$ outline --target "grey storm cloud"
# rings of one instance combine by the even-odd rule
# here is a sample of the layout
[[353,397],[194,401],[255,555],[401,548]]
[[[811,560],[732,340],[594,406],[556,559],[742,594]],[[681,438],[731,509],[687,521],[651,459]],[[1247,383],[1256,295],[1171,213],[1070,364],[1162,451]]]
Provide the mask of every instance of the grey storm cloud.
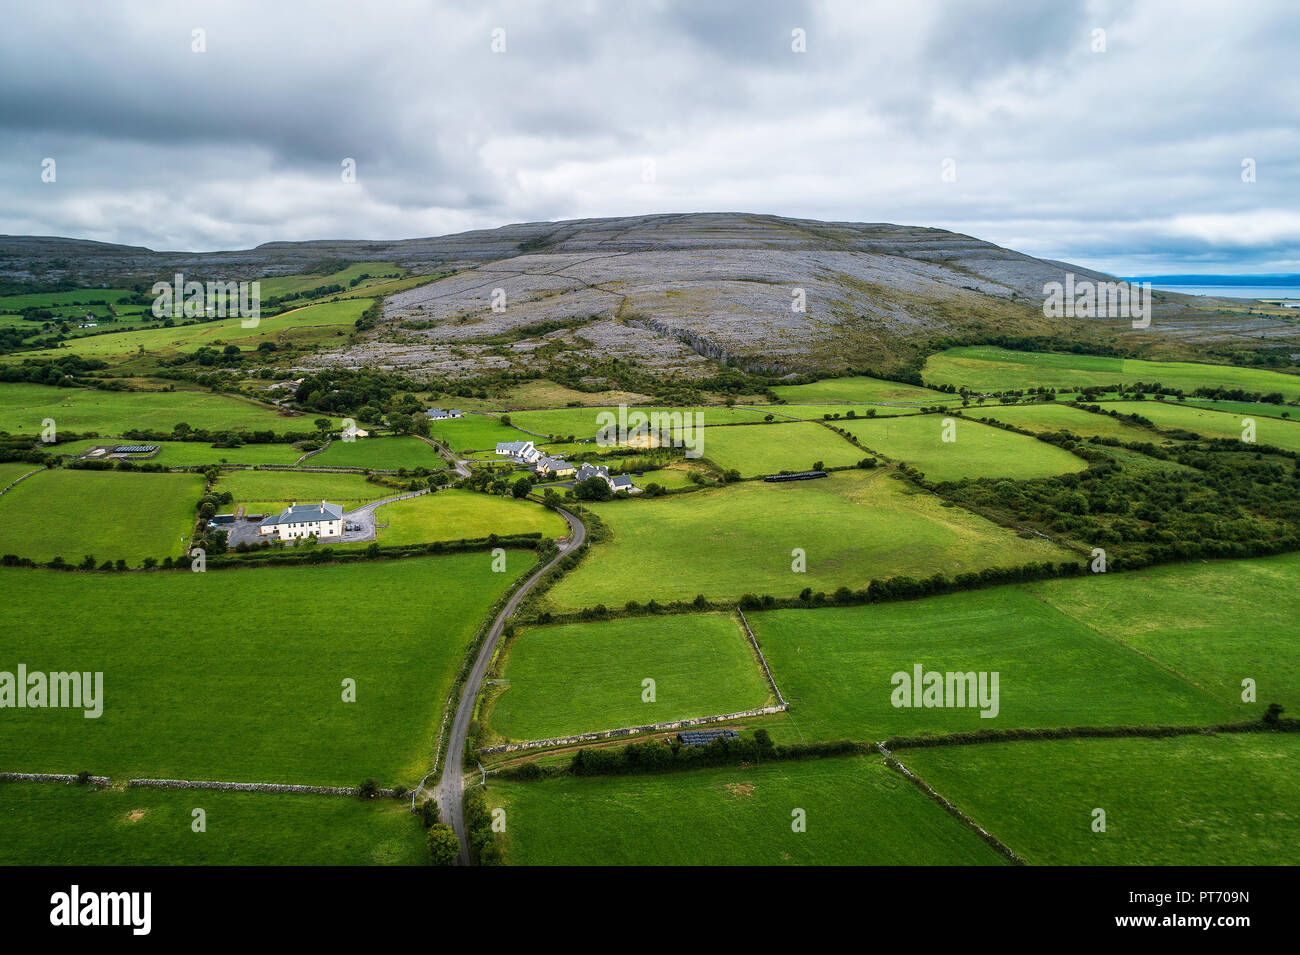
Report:
[[[740,210],[840,220],[889,221],[954,229],[1034,254],[1114,271],[1300,271],[1300,81],[1294,62],[1300,15],[1288,0],[1247,0],[1233,4],[1108,0],[1071,3],[835,0],[536,0],[364,3],[151,2],[11,4],[0,37],[0,232],[58,234],[171,249],[237,248],[279,239],[413,237],[533,220],[661,212]],[[57,181],[41,182],[41,162],[56,160]],[[357,182],[342,182],[341,164],[355,159]],[[194,30],[204,30],[205,52],[194,52]],[[807,52],[791,49],[795,30],[802,31]],[[1255,162],[1255,182],[1241,178],[1246,160]]]

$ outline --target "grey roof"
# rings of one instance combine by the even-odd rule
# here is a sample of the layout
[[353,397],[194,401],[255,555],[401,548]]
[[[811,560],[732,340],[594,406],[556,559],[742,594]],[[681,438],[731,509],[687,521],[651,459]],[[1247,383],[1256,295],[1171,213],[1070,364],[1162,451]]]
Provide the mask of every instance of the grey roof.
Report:
[[496,452],[503,454],[516,454],[520,453],[533,444],[531,441],[517,441],[515,442],[498,442],[496,446]]
[[261,522],[260,526],[272,526],[280,524],[297,523],[306,523],[341,520],[344,511],[341,506],[323,501],[319,504],[303,505],[294,505],[277,515],[269,516]]
[[611,478],[611,483],[614,489],[632,487],[634,486],[631,478],[625,475],[619,475]]
[[589,463],[584,462],[577,472],[577,477],[580,481],[595,476],[599,476],[608,479],[609,475],[609,470],[607,466],[594,466]]

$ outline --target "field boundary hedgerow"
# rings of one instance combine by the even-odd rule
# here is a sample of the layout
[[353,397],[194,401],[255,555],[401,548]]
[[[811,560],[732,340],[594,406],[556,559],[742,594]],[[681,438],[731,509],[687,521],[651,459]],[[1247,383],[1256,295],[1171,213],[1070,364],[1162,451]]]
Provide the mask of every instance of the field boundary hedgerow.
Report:
[[992,848],[1017,865],[1025,865],[1025,861],[1008,846],[980,825],[894,757],[884,743],[876,743],[876,749],[883,758],[886,765],[896,771],[949,814],[966,827],[973,831]]
[[788,704],[782,702],[778,705],[733,713],[683,719],[654,724],[585,733],[571,736],[503,744],[482,748],[479,752],[484,755],[493,755],[612,739],[636,735],[705,725],[715,723],[775,714],[783,712],[788,708]]
[[41,467],[23,474],[8,484],[2,489],[0,489],[0,496],[6,493],[20,482],[41,471],[47,468]]

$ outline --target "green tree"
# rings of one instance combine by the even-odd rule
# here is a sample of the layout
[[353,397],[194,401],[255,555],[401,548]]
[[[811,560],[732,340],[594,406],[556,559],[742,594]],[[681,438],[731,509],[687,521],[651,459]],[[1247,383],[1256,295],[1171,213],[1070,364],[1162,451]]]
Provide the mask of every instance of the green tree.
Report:
[[458,839],[450,826],[442,823],[437,823],[428,828],[427,845],[431,863],[435,866],[451,866],[455,864],[460,848]]

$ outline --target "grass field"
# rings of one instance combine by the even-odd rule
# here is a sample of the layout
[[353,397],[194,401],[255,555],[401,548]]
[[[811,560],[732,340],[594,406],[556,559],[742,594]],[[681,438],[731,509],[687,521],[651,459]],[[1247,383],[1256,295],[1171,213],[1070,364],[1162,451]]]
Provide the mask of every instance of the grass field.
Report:
[[41,465],[25,462],[2,462],[0,466],[0,491],[12,482],[26,474],[40,469]]
[[17,434],[40,435],[45,418],[53,419],[58,432],[92,432],[115,437],[127,430],[171,431],[177,423],[184,422],[197,429],[218,430],[272,430],[277,433],[314,431],[315,415],[282,415],[278,409],[245,399],[205,392],[115,392],[78,388],[65,388],[25,383],[0,383],[0,429]]
[[[95,789],[56,784],[0,783],[0,865],[427,865],[422,828],[405,802],[385,799],[367,803],[333,796],[142,789]],[[195,808],[204,809],[207,831],[195,834],[191,828]]]
[[965,478],[1006,478],[1028,479],[1081,471],[1088,463],[1064,450],[1027,436],[980,424],[976,421],[953,418],[955,439],[950,442],[943,441],[945,415],[924,415],[866,421],[840,422],[839,426],[855,436],[862,445],[878,453],[916,467],[932,482],[956,481]]
[[880,402],[939,403],[953,400],[953,396],[927,388],[891,381],[861,376],[852,376],[825,380],[803,385],[774,386],[772,390],[782,399],[793,404],[808,403],[876,403]]
[[[1295,865],[1300,863],[1300,803],[1293,797],[1300,786],[1300,734],[1233,734],[1155,739],[1065,740],[899,751],[899,760],[1031,863],[1090,865]],[[1093,813],[1098,807],[1106,812],[1106,832],[1092,832]]]
[[1049,403],[1040,403],[1031,405],[971,407],[965,410],[968,416],[976,419],[986,417],[1026,430],[1041,433],[1068,431],[1081,436],[1100,436],[1128,442],[1154,442],[1159,438],[1147,428],[1119,421],[1107,415],[1095,414],[1068,405]]
[[447,443],[454,451],[483,450],[492,451],[498,442],[530,440],[530,436],[514,428],[502,424],[498,418],[489,415],[473,414],[461,418],[430,421],[430,436]]
[[331,502],[344,504],[347,510],[358,504],[393,495],[399,492],[366,481],[361,474],[240,470],[223,473],[213,489],[218,492],[230,491],[236,504],[275,502],[317,502],[323,499]]
[[[879,739],[891,735],[1056,726],[1207,723],[1250,717],[1248,709],[1224,702],[1018,587],[1004,587],[916,600],[846,608],[772,611],[748,615],[778,685],[792,705],[791,716],[805,737],[821,739]],[[995,717],[981,717],[979,707],[894,707],[892,676],[899,671],[910,675],[917,663],[926,671],[999,673],[999,706]]]
[[[1183,429],[1214,438],[1225,438],[1240,441],[1243,435],[1243,417],[1252,417],[1184,405],[1174,402],[1145,401],[1107,402],[1100,407],[1126,414],[1140,414],[1162,429]],[[1255,425],[1255,443],[1272,445],[1293,451],[1300,451],[1300,423],[1262,416],[1253,418]],[[1243,449],[1249,450],[1249,446],[1243,443]]]
[[[815,421],[826,420],[827,414],[834,418],[858,417],[867,418],[873,412],[880,416],[890,416],[921,413],[921,406],[869,406],[851,404],[786,404],[769,406],[765,409],[755,405],[756,410],[765,410],[765,414],[772,414],[777,421],[792,418]],[[961,403],[958,398],[955,403]]]
[[[512,641],[502,675],[509,685],[497,695],[486,719],[493,731],[509,740],[539,739],[746,710],[766,705],[771,694],[738,620],[728,613],[643,618],[534,628],[522,632]],[[645,679],[654,680],[654,700],[643,699]]]
[[[877,865],[1000,864],[1002,857],[877,758],[847,757],[632,777],[558,778],[535,782],[490,782],[487,792],[489,806],[506,808],[506,860],[521,865]],[[806,832],[792,831],[792,811],[797,808],[806,812]]]
[[1300,644],[1293,637],[1295,622],[1300,616],[1300,553],[1257,559],[1169,565],[1136,572],[1027,585],[1031,593],[1076,621],[1155,658],[1224,702],[1241,704],[1243,678],[1255,680],[1258,702],[1248,708],[1256,716],[1269,702],[1280,702],[1292,713],[1300,712]]
[[[618,410],[617,406],[596,406],[581,408],[570,408],[513,412],[509,416],[513,425],[531,432],[562,437],[572,435],[578,439],[595,437],[603,424],[599,416],[603,413],[612,413],[617,421]],[[648,416],[656,413],[701,414],[701,426],[708,427],[762,421],[767,411],[749,408],[728,408],[724,406],[694,406],[686,408],[671,408],[663,406],[644,406],[627,409],[627,422],[629,429],[635,425],[634,414],[640,413]],[[692,428],[696,419],[691,418]]]
[[351,441],[333,440],[327,449],[304,462],[307,466],[326,467],[353,467],[395,470],[401,468],[424,467],[434,469],[446,467],[446,463],[435,450],[419,438],[408,435],[362,438]]
[[123,439],[119,440],[96,438],[75,441],[57,445],[49,449],[53,454],[78,455],[93,448],[121,444],[144,443],[160,445],[157,455],[139,463],[156,463],[166,467],[193,466],[216,464],[269,464],[292,465],[305,453],[286,443],[248,444],[235,448],[215,448],[204,442],[154,441],[142,442]]
[[[8,659],[26,664],[30,671],[76,670],[103,673],[103,714],[94,720],[73,709],[15,709],[0,722],[0,744],[7,770],[199,779],[353,785],[370,776],[386,785],[413,784],[427,771],[447,694],[474,631],[514,575],[492,572],[489,554],[461,555],[345,565],[143,574],[90,574],[14,569],[0,571],[6,601],[0,615]],[[355,680],[356,703],[342,701],[343,680]],[[512,551],[516,573],[528,566],[527,557]]]
[[1265,394],[1280,392],[1289,401],[1300,399],[1300,376],[1265,370],[1185,362],[1150,361],[1093,356],[1011,351],[991,346],[954,347],[928,358],[922,375],[929,382],[968,387],[977,391],[999,391],[1037,387],[1067,388],[1142,383],[1156,383],[1190,392],[1200,387],[1236,388]]
[[812,469],[817,461],[828,467],[852,466],[868,455],[824,426],[810,422],[787,423],[715,428],[708,428],[702,432],[702,456],[724,469],[735,469],[746,477],[775,473],[782,470],[799,471]]
[[[840,586],[865,587],[872,578],[906,574],[923,577],[939,572],[950,574],[1026,561],[1068,559],[1070,554],[1040,539],[1026,539],[961,509],[944,507],[938,498],[890,477],[886,471],[849,471],[813,481],[784,484],[749,482],[654,500],[616,501],[594,507],[612,531],[612,540],[594,546],[588,558],[554,587],[549,597],[558,607],[620,606],[627,601],[689,599],[702,592],[709,598],[737,598],[747,591],[792,597],[806,587],[831,592]],[[807,561],[806,573],[792,573],[793,548],[803,548]]]
[[71,339],[58,348],[21,353],[24,358],[48,358],[75,354],[89,358],[107,359],[134,355],[140,352],[163,355],[192,351],[203,346],[220,347],[231,343],[250,350],[265,341],[305,344],[338,339],[346,334],[370,303],[369,299],[359,298],[300,307],[274,316],[262,316],[255,327],[243,327],[244,318],[232,317],[121,333],[97,335]]
[[195,518],[196,505],[205,483],[201,475],[173,473],[124,473],[54,469],[27,478],[0,498],[0,552],[45,562],[59,556],[76,565],[89,553],[99,561],[122,559],[134,567],[148,557],[159,559],[182,554]]
[[480,538],[494,535],[540,533],[548,537],[559,538],[567,535],[567,524],[557,513],[535,502],[452,488],[383,505],[375,513],[377,522],[391,525],[377,531],[379,543],[393,545]]

